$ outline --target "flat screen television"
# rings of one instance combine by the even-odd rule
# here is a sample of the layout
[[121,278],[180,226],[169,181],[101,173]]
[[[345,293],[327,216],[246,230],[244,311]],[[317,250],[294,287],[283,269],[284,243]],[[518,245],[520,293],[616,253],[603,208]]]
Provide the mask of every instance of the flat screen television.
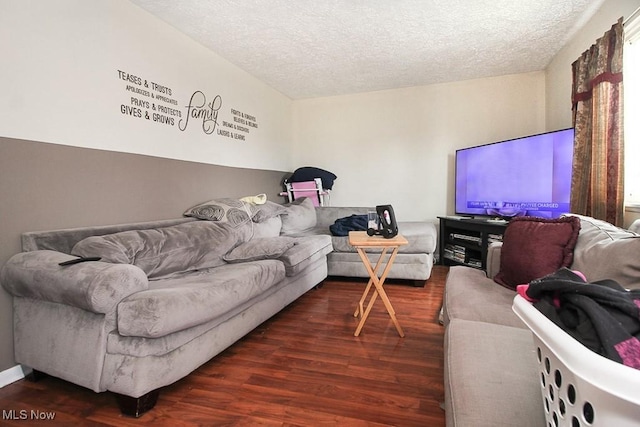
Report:
[[526,215],[548,218],[555,218],[570,211],[570,197],[574,132],[573,128],[561,130],[457,150],[455,162],[455,214],[507,218]]

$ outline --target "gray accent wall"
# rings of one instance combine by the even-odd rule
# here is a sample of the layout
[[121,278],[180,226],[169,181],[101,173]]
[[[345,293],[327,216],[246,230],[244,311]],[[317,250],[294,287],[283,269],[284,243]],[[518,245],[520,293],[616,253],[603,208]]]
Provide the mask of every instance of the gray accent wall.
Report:
[[[47,230],[95,225],[104,225],[164,219],[179,218],[186,209],[198,203],[219,197],[238,197],[266,193],[269,200],[279,203],[286,201],[277,194],[282,190],[282,181],[288,172],[238,168],[140,155],[5,138],[0,138],[0,267],[14,254],[21,251],[20,234],[27,231]],[[13,319],[11,296],[0,287],[0,372],[15,366],[12,329]]]

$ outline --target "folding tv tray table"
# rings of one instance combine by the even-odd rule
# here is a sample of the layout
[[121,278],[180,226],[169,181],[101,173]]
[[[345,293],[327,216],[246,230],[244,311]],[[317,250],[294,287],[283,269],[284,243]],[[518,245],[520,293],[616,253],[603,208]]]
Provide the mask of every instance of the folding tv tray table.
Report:
[[[385,238],[381,236],[369,236],[366,231],[349,231],[349,243],[355,247],[370,277],[369,281],[354,313],[354,317],[362,316],[354,334],[357,338],[361,331],[378,296],[379,295],[383,302],[400,337],[404,337],[404,333],[397,319],[392,305],[383,287],[386,278],[398,252],[400,246],[409,244],[405,237],[399,234],[392,238]],[[374,267],[366,254],[366,249],[381,248],[382,251]],[[384,263],[384,258],[391,248],[391,254],[382,273],[379,277],[378,275],[380,268]],[[372,287],[373,284],[373,293],[367,305],[366,309],[364,309],[364,303]]]

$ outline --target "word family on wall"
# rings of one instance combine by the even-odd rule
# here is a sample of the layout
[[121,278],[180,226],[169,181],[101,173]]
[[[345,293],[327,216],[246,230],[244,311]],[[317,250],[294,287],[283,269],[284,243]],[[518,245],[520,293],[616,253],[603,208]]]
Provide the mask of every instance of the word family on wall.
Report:
[[225,109],[221,95],[210,96],[199,90],[194,91],[185,102],[178,102],[177,96],[171,88],[165,85],[122,70],[117,70],[119,80],[121,80],[127,97],[126,101],[120,104],[120,113],[126,116],[177,129],[184,132],[192,128],[199,128],[205,135],[214,135],[239,141],[246,141],[252,129],[258,129],[258,123],[255,116],[233,108]]

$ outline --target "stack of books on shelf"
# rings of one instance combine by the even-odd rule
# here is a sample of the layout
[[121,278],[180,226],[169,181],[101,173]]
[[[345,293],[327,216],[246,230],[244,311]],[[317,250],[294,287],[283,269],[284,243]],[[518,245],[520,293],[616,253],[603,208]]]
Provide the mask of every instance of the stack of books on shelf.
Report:
[[482,265],[481,260],[475,258],[471,258],[471,256],[466,262],[467,265],[478,268],[482,268]]
[[474,243],[480,246],[481,244],[481,237],[479,236],[470,235],[458,233],[450,233],[449,237],[451,241],[452,240],[459,240]]
[[458,245],[450,244],[445,245],[444,256],[449,259],[453,260],[457,262],[464,263],[466,256],[466,251],[465,247]]
[[[464,246],[453,244],[446,244],[444,250],[444,257],[451,260],[474,267],[482,268],[482,264],[480,259],[475,258],[471,256],[467,257],[467,250]],[[469,254],[470,255],[474,253],[474,251],[470,251]]]

